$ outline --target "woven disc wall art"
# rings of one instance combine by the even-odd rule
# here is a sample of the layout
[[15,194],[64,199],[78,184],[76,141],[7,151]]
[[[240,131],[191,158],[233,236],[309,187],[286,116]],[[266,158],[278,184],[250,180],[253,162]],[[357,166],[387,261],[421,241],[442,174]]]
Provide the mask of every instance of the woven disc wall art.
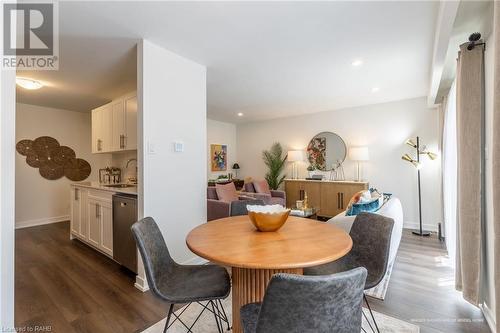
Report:
[[57,163],[51,160],[49,160],[43,163],[42,163],[39,169],[39,172],[41,176],[49,180],[55,180],[60,178],[64,176],[64,169],[63,165]]
[[28,165],[34,168],[39,168],[42,164],[42,163],[47,161],[47,158],[45,157],[41,157],[37,154],[35,152],[31,152],[27,154],[26,161]]
[[38,138],[33,141],[33,148],[36,153],[40,156],[49,156],[50,151],[60,146],[58,141],[55,139],[51,137],[47,136],[43,136]]
[[59,164],[64,165],[68,160],[72,158],[76,158],[76,154],[72,148],[65,146],[61,146],[59,147],[54,149],[50,151],[50,155],[52,160]]
[[78,158],[72,158],[67,161],[64,166],[64,173],[67,178],[73,181],[81,181],[85,179],[89,176],[91,172],[91,168],[90,164],[86,161],[82,159]]
[[48,136],[44,136],[31,140],[25,139],[19,141],[16,145],[16,149],[18,153],[26,157],[26,163],[33,168],[39,168],[39,172],[41,176],[49,180],[55,180],[64,176],[73,181],[81,181],[86,179],[91,173],[91,167],[89,163],[83,159],[77,158],[74,150],[67,146],[61,146],[56,139]]
[[31,140],[20,140],[16,145],[16,149],[18,153],[24,156],[26,156],[29,154],[27,153],[33,152],[33,141]]

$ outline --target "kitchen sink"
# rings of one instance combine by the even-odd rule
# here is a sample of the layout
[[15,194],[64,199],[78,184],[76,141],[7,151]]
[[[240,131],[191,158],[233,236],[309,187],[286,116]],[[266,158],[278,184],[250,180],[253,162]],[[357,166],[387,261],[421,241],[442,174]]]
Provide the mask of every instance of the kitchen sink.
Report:
[[124,188],[137,187],[137,185],[135,184],[111,184],[107,185],[103,185],[106,187],[115,188]]

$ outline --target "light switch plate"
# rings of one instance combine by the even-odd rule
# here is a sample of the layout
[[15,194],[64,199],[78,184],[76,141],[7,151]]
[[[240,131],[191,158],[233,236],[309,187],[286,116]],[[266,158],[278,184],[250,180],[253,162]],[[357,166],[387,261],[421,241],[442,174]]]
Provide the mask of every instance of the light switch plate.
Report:
[[155,154],[156,152],[156,150],[155,143],[151,141],[149,141],[147,147],[148,154]]
[[184,144],[185,143],[181,142],[176,141],[175,143],[174,141],[174,152],[183,152],[184,150]]

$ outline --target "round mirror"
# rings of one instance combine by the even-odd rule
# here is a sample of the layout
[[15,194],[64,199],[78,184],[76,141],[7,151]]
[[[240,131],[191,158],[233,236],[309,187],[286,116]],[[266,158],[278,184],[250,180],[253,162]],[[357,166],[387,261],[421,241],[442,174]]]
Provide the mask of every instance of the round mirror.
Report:
[[317,170],[328,171],[345,160],[347,151],[346,144],[340,136],[331,132],[321,132],[312,138],[308,145],[307,150],[308,161],[309,161],[311,167]]

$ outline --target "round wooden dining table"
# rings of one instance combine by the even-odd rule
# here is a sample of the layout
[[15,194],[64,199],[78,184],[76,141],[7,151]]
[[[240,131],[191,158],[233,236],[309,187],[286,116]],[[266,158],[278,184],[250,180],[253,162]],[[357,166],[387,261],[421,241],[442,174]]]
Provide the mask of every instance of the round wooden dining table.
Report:
[[208,222],[193,229],[188,235],[186,241],[187,245],[191,251],[201,257],[218,264],[231,267],[232,271],[232,310],[233,332],[238,333],[242,332],[239,313],[241,306],[249,303],[262,301],[267,285],[273,274],[282,272],[303,275],[303,268],[331,262],[347,254],[352,249],[352,240],[346,232],[333,225],[304,218],[290,216],[282,228],[274,232],[259,232],[255,228],[247,215],[224,218]]

